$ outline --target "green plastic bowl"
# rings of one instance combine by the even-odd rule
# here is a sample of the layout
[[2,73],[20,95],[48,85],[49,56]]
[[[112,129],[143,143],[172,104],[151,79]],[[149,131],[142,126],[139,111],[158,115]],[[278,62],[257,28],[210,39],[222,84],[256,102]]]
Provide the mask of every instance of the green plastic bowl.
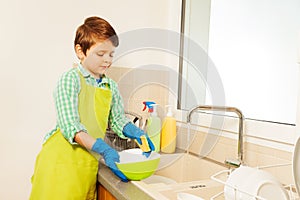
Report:
[[156,152],[152,152],[150,156],[147,159],[143,154],[142,156],[142,151],[139,149],[128,149],[130,150],[125,150],[119,153],[120,157],[120,162],[116,164],[119,170],[130,180],[135,180],[135,181],[144,179],[152,175],[156,170],[159,164],[160,160],[160,156],[161,155]]

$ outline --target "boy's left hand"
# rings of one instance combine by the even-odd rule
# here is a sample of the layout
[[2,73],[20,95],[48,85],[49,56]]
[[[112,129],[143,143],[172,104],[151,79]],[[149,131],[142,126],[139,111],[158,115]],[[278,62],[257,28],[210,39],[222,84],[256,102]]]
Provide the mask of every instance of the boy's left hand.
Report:
[[100,138],[98,138],[94,144],[92,148],[92,151],[96,152],[103,156],[105,163],[117,177],[118,177],[124,182],[128,182],[128,180],[124,174],[120,171],[116,165],[116,162],[119,162],[119,156],[118,152],[107,144]]

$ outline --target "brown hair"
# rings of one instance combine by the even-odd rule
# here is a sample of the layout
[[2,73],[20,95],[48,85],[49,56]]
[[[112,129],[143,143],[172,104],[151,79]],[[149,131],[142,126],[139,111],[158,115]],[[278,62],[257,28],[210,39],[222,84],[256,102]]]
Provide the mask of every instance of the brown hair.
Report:
[[86,19],[85,18],[84,24],[83,24],[77,28],[76,34],[74,42],[74,47],[78,44],[80,45],[84,54],[86,55],[86,51],[97,42],[102,41],[109,39],[116,48],[119,44],[119,40],[117,35],[115,31],[111,25],[105,20],[99,17],[90,17]]

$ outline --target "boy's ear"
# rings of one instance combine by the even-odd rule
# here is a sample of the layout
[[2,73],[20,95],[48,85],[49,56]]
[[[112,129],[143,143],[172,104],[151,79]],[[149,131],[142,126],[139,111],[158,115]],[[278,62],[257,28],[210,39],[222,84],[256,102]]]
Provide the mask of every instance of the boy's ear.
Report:
[[83,51],[82,50],[81,46],[78,44],[75,45],[75,51],[77,56],[81,61],[83,59],[85,55]]

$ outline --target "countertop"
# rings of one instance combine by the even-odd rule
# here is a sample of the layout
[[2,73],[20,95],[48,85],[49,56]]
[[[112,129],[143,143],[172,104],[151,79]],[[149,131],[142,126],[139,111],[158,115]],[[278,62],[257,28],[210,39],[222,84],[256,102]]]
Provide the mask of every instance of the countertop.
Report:
[[123,182],[114,175],[108,167],[101,163],[99,163],[98,180],[98,182],[106,188],[116,199],[121,200],[133,200],[137,199],[149,200],[153,200],[153,198],[140,189],[129,181],[129,182],[125,183]]

